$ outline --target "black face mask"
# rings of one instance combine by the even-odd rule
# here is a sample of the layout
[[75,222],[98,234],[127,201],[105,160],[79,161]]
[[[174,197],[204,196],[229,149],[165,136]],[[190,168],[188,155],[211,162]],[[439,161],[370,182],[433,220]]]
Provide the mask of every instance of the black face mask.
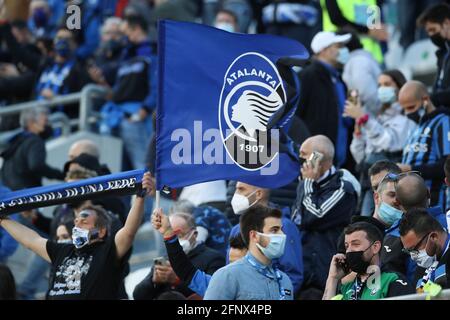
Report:
[[351,270],[356,273],[359,274],[365,274],[370,264],[370,261],[365,261],[363,257],[364,252],[368,250],[373,244],[373,243],[365,250],[360,251],[348,252],[346,254],[346,262]]
[[411,120],[418,124],[420,123],[420,121],[425,114],[425,110],[424,106],[422,106],[414,112],[412,113],[407,114],[407,117]]
[[440,48],[445,48],[446,40],[439,34],[441,33],[437,33],[429,37],[433,44],[434,44]]
[[53,129],[50,125],[46,125],[43,132],[42,132],[38,135],[44,140],[46,140],[53,136]]

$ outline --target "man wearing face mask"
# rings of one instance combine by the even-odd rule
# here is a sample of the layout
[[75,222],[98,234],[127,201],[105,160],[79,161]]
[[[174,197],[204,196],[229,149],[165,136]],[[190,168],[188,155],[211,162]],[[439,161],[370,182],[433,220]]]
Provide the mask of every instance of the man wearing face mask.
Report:
[[300,93],[299,104],[301,107],[297,108],[297,115],[304,121],[312,135],[316,135],[321,134],[327,136],[332,141],[336,148],[335,163],[341,167],[345,162],[346,164],[349,139],[349,133],[353,127],[353,120],[343,117],[343,114],[347,91],[346,84],[342,81],[339,69],[347,62],[350,54],[348,49],[344,45],[350,41],[351,34],[337,35],[332,32],[319,32],[314,37],[311,43],[311,48],[315,55],[310,64],[303,69],[300,73],[300,82],[301,88]]
[[[380,253],[382,242],[382,233],[372,224],[365,222],[357,222],[348,226],[345,230],[345,243],[346,253],[333,255],[331,262],[325,292],[323,298],[325,300],[337,299],[342,300],[373,300],[409,294],[414,292],[412,286],[400,275],[396,273],[384,271],[380,264]],[[340,288],[340,295],[336,296],[338,293],[338,285],[348,272],[356,272],[356,277],[353,281],[342,284]]]
[[[211,275],[217,270],[225,265],[224,256],[217,251],[207,247],[202,243],[198,243],[196,239],[197,235],[195,221],[192,215],[184,213],[175,213],[169,216],[170,231],[173,230],[175,234],[165,235],[165,241],[178,241],[187,257],[194,266],[207,274]],[[154,299],[162,293],[167,291],[174,290],[181,292],[187,298],[195,293],[187,287],[190,284],[180,280],[175,273],[169,261],[162,265],[155,264],[148,276],[138,284],[134,290],[133,294],[134,300],[150,300]]]
[[361,208],[361,215],[371,215],[373,211],[372,192],[371,192],[367,174],[369,169],[376,161],[384,159],[396,162],[401,161],[402,151],[409,133],[412,133],[416,129],[416,124],[401,113],[402,109],[397,102],[397,96],[399,91],[406,82],[405,78],[401,72],[397,70],[385,70],[378,78],[378,99],[382,105],[376,115],[367,112],[361,105],[361,101],[355,103],[347,99],[344,114],[354,119],[356,123],[352,141],[350,147],[351,154],[359,166],[360,178],[364,195]]
[[448,275],[450,274],[450,256],[448,248],[449,246],[449,234],[436,219],[429,215],[427,211],[423,209],[412,209],[406,213],[400,224],[400,233],[401,239],[404,249],[419,266],[426,269],[422,278],[417,281],[416,288],[416,292],[422,292],[425,285],[430,281],[439,285],[444,288],[450,288],[450,279]]
[[414,171],[419,171],[424,179],[431,193],[431,206],[439,205],[443,210],[445,203],[445,187],[442,179],[444,163],[447,156],[450,155],[450,137],[448,133],[450,130],[450,110],[444,107],[436,108],[432,102],[424,84],[417,81],[408,81],[401,89],[399,95],[399,102],[406,116],[418,124],[417,128],[409,135],[403,151],[402,163],[398,164],[403,172]]
[[293,288],[289,277],[272,262],[283,255],[286,242],[286,235],[282,232],[281,211],[261,206],[253,206],[243,213],[240,220],[242,238],[248,247],[248,252],[246,256],[220,269],[212,276],[205,294],[204,300],[293,300]]
[[431,7],[421,14],[417,20],[417,24],[424,27],[430,39],[438,48],[436,54],[438,61],[438,67],[437,76],[431,97],[433,104],[437,106],[441,106],[450,107],[450,35],[450,6],[444,3],[440,3]]
[[[269,202],[270,190],[256,187],[242,182],[237,182],[235,192],[231,202],[234,213],[239,216],[249,209],[257,205],[267,206],[271,208],[276,208],[282,210],[282,230],[287,239],[286,243],[286,247],[282,256],[278,259],[274,260],[274,264],[276,264],[279,269],[287,274],[292,282],[294,289],[294,294],[298,292],[302,285],[303,281],[303,262],[302,253],[301,234],[296,225],[290,219],[290,215],[291,211],[288,207],[280,208],[275,204]],[[239,234],[241,229],[241,225],[237,224],[230,230],[230,239]]]

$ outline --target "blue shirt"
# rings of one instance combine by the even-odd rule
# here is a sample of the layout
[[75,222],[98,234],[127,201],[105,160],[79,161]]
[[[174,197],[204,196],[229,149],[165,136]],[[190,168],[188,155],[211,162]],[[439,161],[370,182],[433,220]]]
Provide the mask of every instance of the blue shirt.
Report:
[[[303,257],[301,239],[301,235],[299,230],[295,223],[290,220],[290,209],[286,207],[282,209],[283,216],[282,219],[282,231],[287,235],[285,250],[284,254],[278,259],[274,260],[275,265],[282,271],[287,274],[292,282],[295,292],[299,290],[303,282]],[[231,229],[230,238],[236,236],[240,231],[239,223]],[[227,264],[229,255],[227,251]],[[272,207],[274,205],[268,204]]]
[[[285,300],[293,300],[293,289],[292,284],[288,276],[284,273],[280,271],[281,278],[277,281],[275,269],[270,265],[266,267],[260,263],[249,253],[239,260],[220,269],[213,274],[205,294],[204,300],[280,300],[280,288],[282,288]],[[254,263],[256,263],[258,268],[262,269],[270,276],[267,276],[260,272],[250,263],[249,259]]]

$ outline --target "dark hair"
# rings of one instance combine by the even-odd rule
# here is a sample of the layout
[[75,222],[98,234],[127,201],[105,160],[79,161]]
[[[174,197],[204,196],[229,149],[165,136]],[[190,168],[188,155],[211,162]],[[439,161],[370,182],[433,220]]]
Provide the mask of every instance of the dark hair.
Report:
[[17,297],[15,281],[14,277],[10,270],[6,265],[2,264],[0,264],[0,300],[13,300],[17,299]]
[[393,173],[398,174],[402,172],[401,170],[396,163],[393,162],[388,160],[380,160],[376,162],[369,168],[368,173],[368,175],[371,176],[378,174],[383,171],[388,171],[389,173]]
[[[72,230],[74,226],[74,222],[73,215],[71,214],[64,216],[59,222],[57,226],[57,228],[60,226],[65,226],[70,236],[72,236]],[[55,236],[56,239],[56,234]],[[56,229],[55,232],[56,233]]]
[[187,300],[185,296],[179,292],[174,290],[171,290],[164,292],[157,296],[156,300]]
[[20,20],[15,20],[11,22],[11,27],[14,27],[21,30],[25,30],[29,31],[28,26],[26,21]]
[[148,23],[145,18],[144,16],[137,14],[129,14],[124,17],[124,19],[130,27],[135,28],[137,27],[141,29],[145,32],[147,33],[149,28]]
[[109,234],[111,223],[111,221],[106,210],[99,206],[93,205],[82,206],[81,210],[90,210],[95,212],[97,217],[96,216],[95,227],[98,228],[106,228],[107,232],[107,234]]
[[389,76],[395,83],[400,90],[407,81],[405,77],[401,71],[396,69],[390,69],[392,70],[387,70],[382,72],[381,74],[384,75]]
[[275,209],[260,205],[255,206],[251,207],[242,214],[240,218],[240,223],[241,235],[244,242],[248,247],[249,243],[249,231],[254,230],[260,232],[263,230],[266,218],[272,217],[281,219],[282,215],[281,210]]
[[450,181],[450,155],[448,155],[444,165],[444,170],[446,178]]
[[246,244],[245,244],[241,234],[239,233],[235,236],[230,238],[229,242],[230,248],[232,248],[240,250],[247,249],[247,248]]
[[450,19],[450,7],[448,4],[444,3],[440,3],[426,9],[418,18],[417,21],[417,25],[420,26],[424,26],[428,22],[442,24],[445,20],[446,19]]
[[413,208],[415,209],[408,210],[403,216],[400,222],[399,228],[400,236],[404,236],[411,231],[412,231],[419,237],[423,236],[430,232],[437,231],[442,232],[444,230],[440,223],[436,219],[430,215],[426,209],[418,208]]
[[348,225],[344,230],[344,234],[347,235],[351,234],[358,231],[364,231],[366,234],[366,238],[372,243],[376,241],[378,241],[382,242],[383,240],[383,233],[376,226],[371,223],[365,222],[358,222]]

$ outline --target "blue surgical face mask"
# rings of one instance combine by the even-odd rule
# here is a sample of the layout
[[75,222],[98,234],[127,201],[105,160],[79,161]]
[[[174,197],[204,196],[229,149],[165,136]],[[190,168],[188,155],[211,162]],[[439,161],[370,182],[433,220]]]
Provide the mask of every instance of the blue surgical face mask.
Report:
[[384,222],[390,226],[394,224],[396,222],[402,218],[403,213],[402,211],[395,208],[384,202],[382,202],[379,208],[378,213],[379,216],[383,221]]
[[79,249],[90,243],[90,241],[95,239],[98,238],[98,229],[95,229],[91,230],[75,227],[73,227],[72,232],[72,241],[76,248]]
[[343,48],[339,48],[339,52],[337,58],[336,57],[337,62],[343,65],[345,65],[348,61],[350,58],[350,53],[348,48],[346,47],[341,47]]
[[378,88],[378,93],[377,91],[379,101],[384,104],[390,104],[396,101],[397,97],[396,96],[396,92],[395,88],[391,87],[388,87],[382,86]]
[[257,232],[261,236],[267,237],[271,240],[270,241],[266,248],[262,247],[259,243],[256,243],[256,245],[259,249],[267,258],[271,260],[276,259],[282,256],[283,255],[285,250],[286,236],[285,234],[266,234]]
[[230,23],[224,22],[218,22],[220,23],[216,23],[215,26],[216,28],[229,32],[235,32],[234,26]]

